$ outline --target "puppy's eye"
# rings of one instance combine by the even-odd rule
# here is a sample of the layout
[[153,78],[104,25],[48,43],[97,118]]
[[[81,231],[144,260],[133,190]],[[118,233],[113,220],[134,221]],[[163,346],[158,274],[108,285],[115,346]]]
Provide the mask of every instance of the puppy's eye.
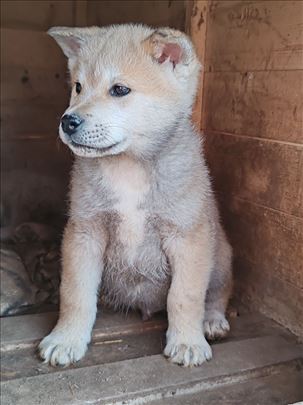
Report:
[[122,85],[116,84],[112,86],[109,92],[111,96],[116,97],[122,97],[130,93],[131,91],[132,90],[127,87]]
[[78,82],[76,82],[75,85],[76,85],[75,89],[77,94],[79,94],[81,92],[82,88],[81,84]]

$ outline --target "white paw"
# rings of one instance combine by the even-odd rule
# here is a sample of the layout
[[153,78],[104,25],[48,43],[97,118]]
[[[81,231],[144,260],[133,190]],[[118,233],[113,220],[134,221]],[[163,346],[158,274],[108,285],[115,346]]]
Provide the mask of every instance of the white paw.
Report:
[[210,340],[223,338],[228,332],[230,329],[229,323],[225,317],[225,315],[217,311],[209,311],[211,312],[206,312],[204,322],[203,324],[205,336]]
[[168,333],[167,336],[167,344],[164,350],[164,355],[169,358],[171,362],[186,366],[196,366],[200,365],[204,362],[210,360],[212,357],[212,351],[210,347],[202,333],[194,336],[190,336],[186,338],[180,334]]
[[87,339],[75,338],[72,334],[62,333],[58,331],[53,331],[41,341],[38,348],[40,353],[40,357],[44,360],[44,363],[49,363],[53,366],[67,366],[80,360],[84,355],[87,349]]

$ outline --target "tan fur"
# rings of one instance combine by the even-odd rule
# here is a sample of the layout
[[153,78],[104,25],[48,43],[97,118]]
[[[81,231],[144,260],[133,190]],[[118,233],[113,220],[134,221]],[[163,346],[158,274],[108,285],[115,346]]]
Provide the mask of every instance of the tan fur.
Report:
[[[225,311],[231,289],[231,250],[219,221],[219,217],[201,147],[200,136],[192,128],[190,116],[196,90],[200,66],[191,42],[183,33],[167,28],[155,29],[139,25],[122,25],[102,28],[55,28],[50,31],[68,57],[73,87],[70,105],[64,114],[76,114],[83,119],[83,124],[71,135],[66,134],[60,125],[60,137],[76,155],[71,181],[69,222],[65,231],[62,251],[63,265],[61,292],[60,318],[52,333],[39,344],[41,357],[52,364],[67,365],[82,358],[87,348],[96,314],[98,287],[105,301],[116,308],[138,308],[145,317],[167,307],[169,324],[164,354],[174,362],[185,366],[198,365],[211,358],[211,349],[204,336],[211,338],[223,336],[229,329]],[[121,98],[113,97],[109,90],[117,83],[129,87],[132,92]],[[82,86],[81,94],[76,94],[73,82],[80,82]]]

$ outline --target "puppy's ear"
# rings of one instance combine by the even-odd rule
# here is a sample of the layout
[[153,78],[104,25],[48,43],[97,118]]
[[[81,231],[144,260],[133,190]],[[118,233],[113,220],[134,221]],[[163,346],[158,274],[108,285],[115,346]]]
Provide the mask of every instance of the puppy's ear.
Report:
[[84,46],[87,41],[91,38],[91,36],[102,30],[97,27],[84,28],[60,27],[54,27],[49,29],[47,33],[55,39],[63,51],[65,55],[69,58],[73,58],[77,56],[82,46]]
[[144,41],[145,48],[155,61],[161,64],[167,61],[171,62],[174,68],[178,65],[188,65],[192,63],[199,64],[194,48],[189,38],[183,33],[179,31],[168,28],[161,28],[156,31]]

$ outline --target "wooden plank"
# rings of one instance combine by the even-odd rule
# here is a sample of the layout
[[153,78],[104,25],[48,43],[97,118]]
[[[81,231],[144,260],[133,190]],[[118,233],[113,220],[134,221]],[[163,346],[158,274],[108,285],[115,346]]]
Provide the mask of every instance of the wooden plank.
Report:
[[7,0],[1,0],[1,26],[6,28],[32,30],[43,31],[47,31],[52,26],[73,26],[75,23],[73,10],[74,4],[74,0],[51,0],[53,1],[47,0],[40,1],[34,0],[13,0],[15,1]]
[[201,70],[199,82],[199,86],[196,99],[195,104],[193,109],[192,120],[198,129],[202,128],[201,127],[202,121],[202,103],[204,87],[204,73],[205,65],[204,67],[206,44],[207,24],[208,8],[209,0],[195,0],[187,3],[186,16],[186,32],[191,38],[195,47],[199,60],[201,64]]
[[303,101],[302,97],[303,79],[303,70],[301,71],[261,72],[235,73],[231,72],[217,73],[209,73],[205,75],[204,107],[203,116],[203,129],[220,131],[263,138],[268,138],[283,141],[303,144]]
[[214,72],[221,71],[229,71],[282,70],[303,69],[303,36],[302,25],[303,5],[302,1],[275,1],[259,0],[257,1],[213,1],[210,8],[206,58],[206,70]]
[[215,186],[217,190],[226,195],[234,195],[240,198],[247,200],[294,215],[303,217],[303,186],[302,182],[303,162],[303,146],[283,144],[276,142],[269,142],[250,138],[210,132],[205,137],[206,156],[211,168],[211,173],[215,181]]
[[235,198],[231,198],[222,200],[223,210],[227,229],[233,246],[236,257],[245,258],[251,263],[255,263],[255,272],[271,273],[284,280],[286,284],[290,284],[299,287],[303,289],[303,220],[275,211],[258,206],[252,203]]
[[281,372],[273,375],[255,378],[246,382],[233,384],[221,387],[217,389],[212,389],[204,391],[202,396],[200,391],[199,393],[171,397],[152,402],[151,405],[228,405],[234,405],[238,404],[249,405],[284,405],[288,404],[297,405],[303,405],[303,402],[298,403],[303,397],[302,389],[303,371],[287,369],[281,369]]
[[[162,353],[165,343],[165,331],[155,330],[144,333],[122,334],[118,337],[108,338],[91,343],[85,357],[79,362],[72,367],[75,368],[81,368],[84,374],[86,373],[86,368],[95,365],[104,365],[109,363],[160,354]],[[18,378],[31,377],[46,374],[53,374],[53,378],[56,378],[56,373],[61,370],[50,366],[42,362],[37,353],[37,343],[35,346],[11,351],[1,352],[1,372],[0,370],[1,381],[14,380]]]
[[172,364],[159,355],[101,365],[96,365],[80,369],[70,368],[56,373],[56,389],[53,388],[54,374],[44,374],[26,378],[21,378],[1,383],[1,393],[5,405],[34,404],[62,404],[97,403],[101,404],[116,403],[147,403],[152,400],[183,394],[201,392],[207,389],[233,383],[241,383],[249,379],[281,372],[281,368],[290,367],[294,372],[294,367],[302,357],[302,346],[291,344],[281,337],[265,337],[221,344],[214,347],[214,356],[212,360],[201,367],[186,369]]
[[[51,331],[58,317],[58,313],[45,313],[41,314],[24,315],[16,317],[1,318],[1,351],[5,352],[24,347],[32,347],[40,340]],[[151,320],[143,322],[140,316],[136,313],[132,312],[127,315],[117,313],[107,310],[102,310],[98,316],[94,327],[93,336],[93,341],[113,339],[132,334],[137,334],[155,331],[162,331],[166,329],[167,325],[166,318],[163,314],[156,315]]]
[[[1,162],[1,166],[6,175],[5,183],[11,192],[19,187],[20,182],[22,182],[22,176],[28,180],[33,177],[32,185],[38,180],[34,177],[53,175],[58,176],[63,184],[63,178],[69,177],[69,174],[73,158],[68,147],[64,145],[55,132],[49,136],[43,133],[38,137],[30,136],[12,137],[9,139],[2,140],[2,146],[3,158]],[[2,192],[6,189],[4,182]],[[68,186],[65,181],[62,187]],[[32,197],[37,198],[34,194]],[[9,182],[13,183],[8,185]]]
[[87,14],[88,21],[88,25],[95,25],[99,26],[113,24],[118,24],[131,22],[134,23],[142,23],[158,27],[168,26],[174,28],[184,30],[185,14],[185,2],[177,0],[143,0],[130,0],[126,1],[122,0],[117,1],[107,0],[89,0]]
[[[251,263],[245,258],[235,258],[236,284],[235,290],[238,297],[253,310],[258,310],[281,324],[288,329],[302,340],[303,338],[303,309],[302,305],[303,299],[303,286],[291,284],[277,276],[271,269],[263,266],[258,267],[256,260]],[[295,270],[302,272],[302,268]]]
[[35,68],[51,70],[59,74],[66,71],[66,59],[59,47],[53,39],[44,32],[39,32],[26,30],[8,29],[1,28],[1,66],[18,67],[25,69]]
[[55,134],[58,132],[59,120],[68,104],[69,94],[69,88],[66,76],[64,72],[58,73],[54,70],[8,66],[4,66],[1,70],[1,134],[2,138],[14,136],[20,134]]
[[81,26],[88,26],[87,14],[88,10],[88,1],[86,0],[74,0],[74,6],[75,12],[74,25],[78,27]]
[[[1,318],[1,353],[8,352],[18,349],[35,347],[40,340],[49,333],[55,324],[59,314],[54,312],[50,313],[34,314]],[[131,312],[126,315],[108,310],[103,310],[98,313],[97,319],[93,331],[93,342],[113,340],[132,334],[134,335],[150,333],[157,331],[164,332],[167,326],[166,314],[162,313],[155,315],[151,320],[143,322],[138,313]],[[273,321],[257,313],[253,314],[241,314],[238,317],[230,318],[231,329],[225,341],[245,339],[267,335],[278,335],[291,338],[289,334]]]
[[230,197],[221,199],[221,209],[226,227],[234,252],[234,263],[237,292],[253,309],[257,309],[289,328],[293,333],[303,336],[303,309],[302,305],[303,299],[303,220],[280,212],[265,208],[237,198]]
[[21,134],[24,135],[43,134],[48,135],[50,134],[55,135],[57,134],[61,116],[67,106],[62,100],[56,100],[50,101],[43,99],[38,99],[29,103],[21,101],[10,100],[5,102],[1,109],[1,133],[2,137],[8,137]]
[[1,70],[1,97],[2,103],[11,100],[16,101],[31,102],[47,100],[57,103],[59,100],[60,106],[63,103],[68,104],[69,92],[68,76],[66,71],[64,70],[57,71],[52,69],[30,68],[15,66],[4,66]]
[[69,92],[68,86],[66,61],[59,48],[52,39],[44,33],[29,31],[2,29],[1,34],[1,111],[1,136],[8,137],[23,134],[56,134],[60,117],[68,104]]

